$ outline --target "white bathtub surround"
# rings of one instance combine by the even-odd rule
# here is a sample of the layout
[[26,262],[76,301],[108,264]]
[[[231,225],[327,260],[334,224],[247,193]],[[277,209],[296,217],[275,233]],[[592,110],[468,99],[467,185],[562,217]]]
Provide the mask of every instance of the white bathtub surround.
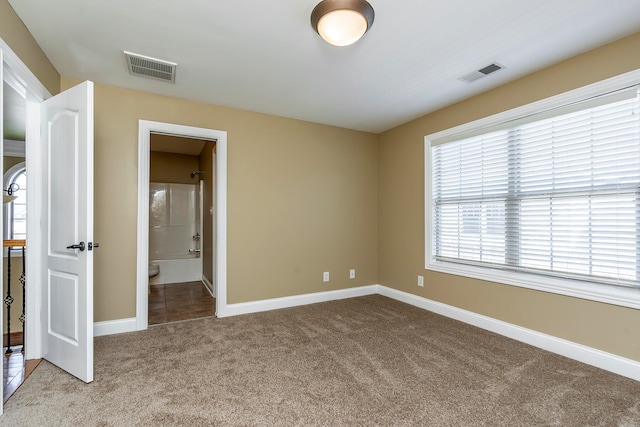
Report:
[[151,182],[150,186],[149,233],[149,260],[192,258],[195,254],[189,250],[199,249],[199,242],[193,238],[199,233],[199,215],[197,203],[197,188],[194,184],[157,183]]
[[151,182],[150,186],[149,209],[149,254],[150,264],[159,266],[160,271],[158,275],[149,278],[149,285],[199,281],[202,275],[202,260],[199,253],[200,248],[199,231],[200,217],[197,186],[192,184],[159,183]]
[[153,285],[188,282],[201,281],[202,275],[202,265],[201,258],[187,258],[185,259],[163,260],[152,260],[151,263],[159,265],[159,273],[157,276],[149,278],[149,284]]

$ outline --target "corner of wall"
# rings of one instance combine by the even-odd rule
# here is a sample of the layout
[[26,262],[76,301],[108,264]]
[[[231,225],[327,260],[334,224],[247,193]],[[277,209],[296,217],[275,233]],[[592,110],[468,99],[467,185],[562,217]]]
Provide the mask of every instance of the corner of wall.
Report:
[[56,94],[60,92],[61,83],[60,80],[61,76],[51,62],[39,45],[31,33],[11,6],[7,0],[0,0],[0,37],[16,54],[20,59],[46,88],[52,94]]

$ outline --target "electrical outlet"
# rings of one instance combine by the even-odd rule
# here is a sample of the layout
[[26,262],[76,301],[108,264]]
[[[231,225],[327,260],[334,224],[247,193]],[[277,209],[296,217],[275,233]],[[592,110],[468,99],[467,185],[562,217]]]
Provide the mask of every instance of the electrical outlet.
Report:
[[324,272],[323,275],[323,282],[329,282],[330,280],[330,276],[329,272]]
[[354,279],[356,276],[356,270],[354,269],[350,269],[349,276],[350,279]]
[[418,281],[417,285],[420,287],[424,287],[424,277],[420,275],[418,275]]

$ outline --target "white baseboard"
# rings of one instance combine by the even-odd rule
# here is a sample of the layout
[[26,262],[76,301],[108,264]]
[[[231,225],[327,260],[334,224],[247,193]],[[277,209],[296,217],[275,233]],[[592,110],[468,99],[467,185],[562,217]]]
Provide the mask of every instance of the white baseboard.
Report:
[[378,290],[379,294],[447,317],[452,318],[513,339],[593,366],[636,380],[640,382],[640,362],[563,339],[535,331],[459,308],[379,285]]
[[215,296],[215,292],[213,284],[209,281],[205,275],[203,274],[201,278],[202,281],[205,286],[209,292],[214,298]]
[[322,292],[286,297],[264,300],[242,303],[231,304],[226,306],[225,317],[273,310],[317,303],[369,295],[376,294],[378,289],[378,285],[372,285],[339,290]]
[[115,320],[98,322],[94,322],[94,337],[128,332],[132,332],[137,330],[136,318],[135,317],[131,318],[121,319]]
[[[227,305],[225,317],[280,309],[349,298],[377,294],[481,328],[554,353],[606,370],[635,380],[640,382],[640,362],[526,328],[415,295],[380,285],[371,285],[360,287],[242,303]],[[136,318],[115,320],[94,323],[94,336],[106,335],[136,331]]]

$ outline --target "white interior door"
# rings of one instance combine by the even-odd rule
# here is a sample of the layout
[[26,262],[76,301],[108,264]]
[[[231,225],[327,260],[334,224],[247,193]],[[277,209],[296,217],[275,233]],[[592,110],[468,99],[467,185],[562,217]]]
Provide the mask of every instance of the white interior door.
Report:
[[43,102],[41,106],[41,118],[44,188],[43,213],[44,243],[43,247],[45,264],[42,283],[42,311],[43,354],[44,358],[85,382],[93,382],[93,147],[93,82],[85,82]]

